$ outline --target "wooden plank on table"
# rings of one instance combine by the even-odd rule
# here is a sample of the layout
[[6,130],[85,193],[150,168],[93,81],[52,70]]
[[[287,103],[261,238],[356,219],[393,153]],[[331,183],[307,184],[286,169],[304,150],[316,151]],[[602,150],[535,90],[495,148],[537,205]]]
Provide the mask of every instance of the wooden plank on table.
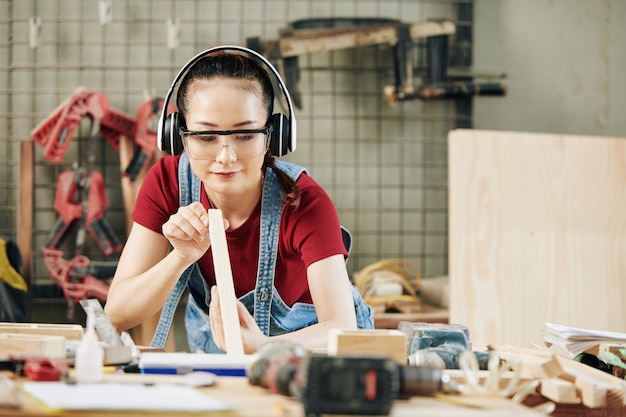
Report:
[[49,335],[21,334],[14,333],[0,333],[0,359],[8,358],[11,355],[42,356],[52,358],[66,358],[65,338],[61,336]]
[[393,312],[381,313],[374,313],[374,320],[375,328],[380,329],[397,329],[400,322],[404,321],[411,322],[442,323],[446,324],[449,323],[448,317],[449,315],[447,307],[434,306],[421,303],[422,310],[417,313],[397,313]]
[[524,348],[531,343],[543,344],[541,331],[545,322],[610,331],[626,332],[626,261],[626,244],[626,142],[624,138],[474,130],[454,130],[449,133],[449,242],[450,322],[467,324],[472,341],[488,344],[508,344]]
[[220,209],[208,209],[209,221],[209,231],[214,265],[223,325],[226,342],[226,353],[232,355],[244,355],[243,343],[236,304],[237,300],[235,293],[231,266],[225,232],[222,213]]
[[0,325],[0,334],[4,333],[25,334],[59,336],[63,337],[67,340],[81,340],[85,331],[82,326],[78,324],[62,324],[40,323],[16,323],[2,322]]

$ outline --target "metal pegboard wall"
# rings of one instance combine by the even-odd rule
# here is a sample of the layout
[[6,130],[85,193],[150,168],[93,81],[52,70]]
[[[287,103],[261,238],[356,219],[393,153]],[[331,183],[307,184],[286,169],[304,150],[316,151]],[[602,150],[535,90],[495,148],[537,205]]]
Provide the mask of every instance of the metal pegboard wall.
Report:
[[[19,142],[30,140],[30,131],[80,86],[106,94],[112,107],[133,116],[146,97],[164,95],[178,69],[197,52],[215,44],[246,44],[247,37],[277,38],[280,29],[298,19],[336,17],[383,17],[409,22],[446,18],[471,31],[471,19],[458,20],[460,9],[471,9],[471,1],[370,0],[340,0],[324,2],[313,0],[191,0],[183,2],[172,0],[46,0],[0,0],[0,54],[3,58],[0,74],[0,178],[0,233],[14,237],[18,227],[16,220]],[[351,272],[383,257],[402,257],[416,264],[426,276],[447,274],[447,131],[470,120],[471,107],[460,111],[455,101],[407,101],[390,108],[380,92],[394,75],[388,47],[364,47],[301,57],[300,62],[300,84],[304,107],[296,112],[299,128],[297,152],[286,158],[302,165],[326,188],[337,207],[342,223],[349,227],[356,239],[349,266]],[[51,284],[42,261],[40,247],[58,217],[53,207],[57,176],[76,162],[83,165],[89,136],[89,120],[83,120],[61,164],[45,160],[42,147],[35,145],[32,284],[43,287]],[[117,236],[125,237],[125,215],[120,186],[119,154],[100,137],[93,167],[103,174],[110,207],[106,215]],[[104,255],[88,236],[84,253],[93,260],[116,258]],[[417,84],[424,71],[423,42],[415,42]],[[471,42],[455,43],[453,38],[450,48],[457,55],[471,56]],[[67,244],[68,257],[74,249],[71,237]],[[460,67],[471,62],[455,62]]]

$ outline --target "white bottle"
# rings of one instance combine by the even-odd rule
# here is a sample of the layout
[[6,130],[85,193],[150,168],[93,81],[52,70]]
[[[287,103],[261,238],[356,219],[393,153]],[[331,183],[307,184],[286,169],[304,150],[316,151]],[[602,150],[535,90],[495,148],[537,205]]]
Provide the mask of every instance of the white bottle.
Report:
[[95,330],[95,319],[92,311],[89,309],[87,312],[87,326],[81,342],[76,351],[75,362],[75,375],[77,383],[97,382],[102,379],[103,355],[103,350],[99,343]]

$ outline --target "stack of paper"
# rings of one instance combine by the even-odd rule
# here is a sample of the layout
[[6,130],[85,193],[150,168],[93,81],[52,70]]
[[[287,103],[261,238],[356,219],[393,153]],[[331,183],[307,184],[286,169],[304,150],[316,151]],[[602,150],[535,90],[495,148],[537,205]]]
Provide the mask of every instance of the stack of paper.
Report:
[[626,345],[626,333],[622,333],[579,328],[550,323],[546,322],[543,337],[544,342],[546,346],[560,353],[567,353],[571,358],[585,351],[592,351],[602,345],[609,345],[613,346],[622,345]]

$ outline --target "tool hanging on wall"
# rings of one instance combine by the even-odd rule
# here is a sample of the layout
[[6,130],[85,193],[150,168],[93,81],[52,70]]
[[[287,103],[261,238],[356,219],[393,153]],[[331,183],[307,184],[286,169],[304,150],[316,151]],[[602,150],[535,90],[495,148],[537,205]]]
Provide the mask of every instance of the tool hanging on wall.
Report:
[[480,83],[473,81],[469,75],[470,80],[462,80],[450,81],[448,75],[448,54],[449,36],[445,35],[429,36],[426,41],[427,63],[427,83],[419,87],[415,86],[413,74],[412,61],[413,48],[405,26],[399,26],[399,42],[393,46],[395,84],[384,87],[384,94],[390,106],[395,106],[399,101],[417,98],[425,100],[466,97],[477,95],[502,96],[506,94],[506,85],[501,82],[486,82]]
[[[44,258],[44,262],[48,274],[54,283],[62,289],[65,298],[73,304],[68,304],[68,317],[73,317],[73,310],[71,306],[83,299],[95,297],[106,302],[109,285],[91,273],[92,268],[90,259],[83,255],[78,255],[69,260],[65,260],[63,251],[44,247],[41,248]],[[108,271],[111,271],[110,266],[104,266]]]
[[[83,203],[76,197],[81,197],[87,178],[87,172],[85,168],[76,168],[62,172],[58,177],[54,208],[59,217],[43,246],[50,248],[59,249],[65,242],[67,238],[77,227],[83,215]],[[100,172],[92,170],[88,192],[85,222],[85,227],[105,255],[110,255],[121,250],[122,246],[104,215],[109,206],[104,184],[104,178]]]
[[[278,66],[285,80],[295,105],[302,109],[302,99],[297,86],[299,77],[298,56],[306,54],[375,45],[387,45],[392,46],[395,84],[385,87],[383,92],[389,104],[394,106],[398,101],[413,99],[451,98],[474,95],[503,95],[507,91],[502,83],[477,84],[466,80],[475,78],[470,74],[463,74],[464,81],[457,83],[447,83],[447,57],[448,37],[456,33],[456,24],[449,20],[432,20],[424,22],[406,23],[393,19],[351,18],[318,18],[299,20],[291,23],[288,27],[280,30],[278,39],[264,40],[258,37],[247,38],[247,46],[265,55],[271,60],[278,61]],[[417,89],[414,84],[413,56],[412,51],[415,40],[427,38],[429,84]]]
[[[135,150],[131,161],[122,174],[130,179],[131,184],[136,180],[141,170],[144,166],[148,165],[157,149],[157,135],[156,130],[151,128],[153,120],[160,115],[165,101],[161,98],[152,98],[145,101],[138,107],[136,118],[136,126],[134,134]],[[171,111],[175,111],[172,105]]]
[[31,132],[31,136],[34,141],[44,148],[44,157],[51,162],[58,164],[62,162],[66,152],[84,116],[88,116],[92,121],[99,120],[99,132],[115,151],[119,151],[119,139],[121,135],[133,136],[135,129],[135,120],[122,112],[110,108],[108,98],[104,93],[90,92],[81,87],[79,87],[53,111],[53,113],[37,125]]
[[[107,256],[120,251],[122,246],[105,218],[105,213],[109,205],[106,194],[103,176],[93,168],[96,155],[96,144],[100,137],[104,138],[114,150],[118,151],[121,136],[133,137],[136,129],[136,121],[123,113],[110,108],[108,98],[104,93],[90,92],[81,87],[76,90],[44,120],[31,131],[32,139],[44,148],[44,158],[56,164],[61,163],[84,117],[89,117],[91,124],[84,167],[80,167],[76,161],[71,170],[66,170],[59,175],[54,206],[59,218],[47,238],[42,250],[47,271],[53,282],[59,286],[68,302],[68,318],[73,318],[75,303],[86,297],[96,297],[105,301],[108,291],[108,285],[101,280],[112,277],[117,262],[92,263],[83,253],[85,236],[88,232],[94,239],[103,253]],[[73,258],[67,262],[63,257],[64,253],[60,249],[70,234],[76,232],[76,238]]]

